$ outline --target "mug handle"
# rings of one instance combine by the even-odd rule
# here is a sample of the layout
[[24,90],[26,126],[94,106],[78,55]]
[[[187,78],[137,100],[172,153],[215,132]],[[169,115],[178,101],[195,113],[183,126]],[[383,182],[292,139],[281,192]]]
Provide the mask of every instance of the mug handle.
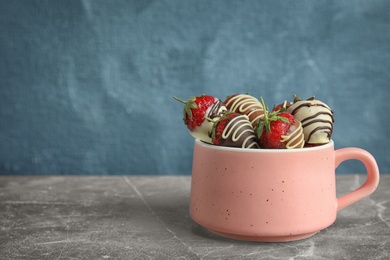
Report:
[[362,149],[358,148],[343,148],[335,151],[335,169],[344,161],[354,159],[361,161],[365,166],[367,173],[367,178],[364,184],[358,188],[351,192],[337,199],[337,209],[338,211],[356,202],[373,193],[376,189],[378,185],[380,177],[378,166],[374,157],[368,152]]

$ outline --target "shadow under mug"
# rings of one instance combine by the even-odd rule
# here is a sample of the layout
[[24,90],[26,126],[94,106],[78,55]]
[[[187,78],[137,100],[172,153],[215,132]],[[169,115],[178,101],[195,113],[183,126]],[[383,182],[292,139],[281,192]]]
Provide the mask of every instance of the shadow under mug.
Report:
[[[338,211],[358,201],[374,192],[377,187],[380,176],[377,164],[373,156],[366,151],[358,148],[346,148],[335,150],[333,141],[325,145],[315,147],[289,150],[249,149],[242,149],[217,146],[204,143],[199,140],[195,140],[194,149],[191,187],[190,210],[191,218],[197,223],[211,231],[222,236],[235,239],[265,242],[274,242],[291,241],[309,237],[334,223]],[[367,178],[364,184],[355,190],[339,198],[336,197],[336,183],[335,170],[341,162],[353,159],[361,161],[365,166],[367,173]]]

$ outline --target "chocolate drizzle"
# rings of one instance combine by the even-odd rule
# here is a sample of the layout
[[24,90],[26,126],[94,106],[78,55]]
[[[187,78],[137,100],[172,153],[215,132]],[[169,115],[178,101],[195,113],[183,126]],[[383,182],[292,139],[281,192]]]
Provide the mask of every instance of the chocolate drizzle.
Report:
[[[319,112],[311,116],[305,118],[300,122],[303,124],[303,128],[304,127],[314,122],[321,122],[328,123],[332,124],[334,121],[333,114],[331,112],[325,111],[321,111],[323,112]],[[306,124],[304,124],[305,122],[316,118],[320,116],[321,115],[327,115],[331,118],[331,122],[330,122],[327,120],[322,120],[316,119],[318,120],[313,120],[309,122]]]
[[318,106],[323,107],[330,110],[333,113],[327,105],[319,103],[312,103],[304,101],[300,101],[296,103],[300,103],[303,102],[303,103],[293,109],[290,113],[294,115],[303,107],[307,107]]
[[[307,143],[310,143],[310,138],[311,140],[312,135],[320,131],[321,131],[321,132],[321,133],[325,133],[326,134],[328,139],[330,140],[332,133],[332,128],[330,127],[323,126],[319,126],[312,130],[307,138]],[[328,130],[326,131],[322,131],[320,130]]]
[[219,117],[223,115],[227,110],[227,109],[224,104],[221,100],[217,99],[211,107],[206,117],[213,119],[216,117]]
[[259,148],[256,139],[253,129],[246,115],[237,114],[237,116],[232,117],[227,124],[222,134],[220,145],[224,146],[244,148]]
[[333,125],[334,121],[333,112],[326,104],[318,100],[308,100],[304,101],[298,101],[288,108],[287,112],[291,112],[297,120],[301,121],[305,140],[306,144],[323,144],[329,142],[333,132]]
[[290,149],[301,148],[303,147],[305,143],[304,138],[302,125],[300,121],[296,120],[295,119],[294,125],[290,127],[290,130],[293,126],[294,127],[294,131],[293,129],[288,135],[283,135],[282,138],[281,142],[283,142],[285,146],[285,148]]
[[256,126],[260,118],[262,118],[264,114],[264,111],[262,106],[258,99],[252,96],[245,94],[239,94],[230,98],[226,101],[225,102],[226,107],[232,111],[238,113],[243,114],[248,116],[249,120],[250,121],[253,128]]

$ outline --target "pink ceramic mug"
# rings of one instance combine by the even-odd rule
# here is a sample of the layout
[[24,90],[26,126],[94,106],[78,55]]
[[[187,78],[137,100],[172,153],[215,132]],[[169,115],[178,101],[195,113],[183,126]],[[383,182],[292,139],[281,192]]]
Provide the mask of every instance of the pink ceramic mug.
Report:
[[[191,190],[190,211],[193,220],[213,232],[223,236],[235,239],[269,242],[288,241],[306,238],[331,225],[335,220],[338,211],[371,194],[377,187],[379,180],[379,172],[377,164],[373,156],[366,151],[358,148],[344,148],[335,151],[333,140],[328,144],[315,147],[290,150],[242,149],[210,145],[195,139],[193,162]],[[364,163],[367,173],[367,180],[361,187],[339,198],[336,197],[335,170],[342,161],[356,159]]]

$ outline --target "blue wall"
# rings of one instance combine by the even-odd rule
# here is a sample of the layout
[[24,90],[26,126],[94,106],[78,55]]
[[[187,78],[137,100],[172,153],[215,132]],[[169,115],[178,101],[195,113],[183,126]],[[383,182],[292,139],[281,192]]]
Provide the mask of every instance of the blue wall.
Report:
[[[381,0],[311,1],[203,1],[111,1],[73,0],[51,1],[0,1],[0,174],[191,174],[193,140],[182,122],[182,105],[172,99],[173,94],[187,100],[190,96],[204,93],[214,95],[222,99],[233,93],[249,93],[257,97],[263,96],[270,106],[296,94],[304,98],[314,95],[331,106],[335,113],[334,140],[337,148],[355,146],[368,150],[376,157],[382,173],[390,173],[389,146],[390,118],[387,105],[390,98],[390,1]],[[359,162],[351,161],[337,168],[339,173],[361,173],[365,170]]]

